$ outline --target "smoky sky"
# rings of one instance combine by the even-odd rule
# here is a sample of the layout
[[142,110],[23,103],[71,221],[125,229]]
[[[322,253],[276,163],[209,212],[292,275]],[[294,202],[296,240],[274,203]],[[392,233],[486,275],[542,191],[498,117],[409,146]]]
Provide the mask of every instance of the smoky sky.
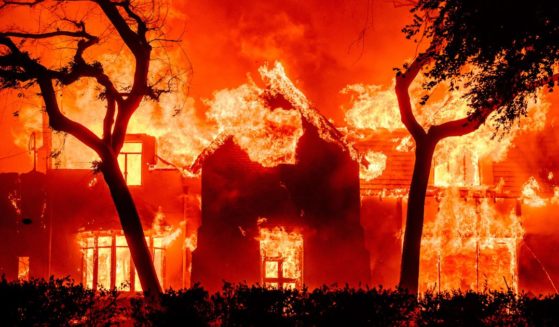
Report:
[[289,75],[322,113],[338,122],[344,120],[340,107],[344,99],[338,92],[348,84],[359,83],[389,84],[393,75],[392,68],[401,65],[405,59],[414,56],[414,45],[405,40],[400,30],[408,19],[407,8],[395,8],[391,2],[363,0],[337,1],[220,1],[187,1],[180,9],[187,14],[184,38],[194,71],[191,90],[194,97],[207,97],[217,89],[233,87],[246,81],[246,73],[254,74],[260,64],[278,60],[283,63]]
[[[347,96],[339,93],[346,85],[358,83],[390,85],[393,75],[392,67],[401,66],[404,61],[414,55],[415,45],[405,39],[400,30],[410,18],[407,8],[395,8],[392,2],[375,0],[326,1],[312,0],[308,1],[276,0],[264,1],[190,0],[171,2],[175,14],[170,31],[173,37],[180,37],[185,56],[175,60],[189,60],[193,71],[188,95],[194,99],[196,108],[202,118],[207,109],[201,100],[213,97],[213,93],[225,88],[235,88],[247,81],[247,74],[257,78],[259,66],[279,60],[285,67],[288,75],[307,96],[316,109],[339,125],[343,124],[343,106],[347,104]],[[12,139],[14,134],[21,134],[21,117],[13,117],[14,108],[9,107],[10,100],[0,102],[0,136],[5,140],[0,145],[0,157],[16,153],[14,157],[0,161],[0,171],[25,171],[31,168],[31,156],[23,154],[25,150],[16,146]]]

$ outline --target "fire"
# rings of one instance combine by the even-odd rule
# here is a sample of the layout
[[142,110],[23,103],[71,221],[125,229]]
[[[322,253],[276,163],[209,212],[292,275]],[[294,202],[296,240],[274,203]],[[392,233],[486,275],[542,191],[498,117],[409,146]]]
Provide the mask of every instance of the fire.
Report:
[[252,161],[258,162],[267,167],[276,166],[281,163],[295,163],[295,150],[297,143],[303,132],[300,114],[295,110],[280,108],[269,108],[263,97],[264,91],[253,83],[249,83],[232,90],[222,90],[215,93],[212,101],[206,101],[211,106],[206,117],[217,124],[217,132],[221,134],[232,135],[236,143],[247,152]]
[[372,180],[382,175],[386,167],[387,156],[381,152],[369,151],[365,154],[365,158],[369,164],[365,169],[364,165],[361,165],[360,174],[361,179],[368,181]]
[[273,95],[280,94],[288,100],[294,108],[300,112],[301,116],[316,127],[321,138],[339,146],[344,150],[348,150],[353,160],[359,160],[360,155],[351,144],[345,141],[345,137],[336,129],[335,129],[330,121],[329,121],[316,110],[312,108],[310,101],[306,97],[292,82],[287,76],[283,67],[280,62],[276,62],[271,69],[266,66],[259,67],[259,71],[263,80],[267,83],[270,90]]
[[540,190],[540,185],[536,179],[532,175],[528,180],[522,187],[522,201],[523,203],[532,207],[543,207],[545,204],[545,200],[541,198],[538,194]]
[[[78,234],[78,240],[81,246],[83,267],[82,268],[82,283],[89,289],[116,288],[123,291],[142,291],[140,281],[134,268],[127,242],[122,232],[118,230],[109,231],[83,231]],[[156,272],[161,283],[165,287],[166,250],[173,243],[183,234],[184,224],[178,227],[168,225],[163,211],[160,206],[154,217],[152,228],[146,231],[146,239],[154,264]]]
[[[454,186],[465,187],[482,187],[480,177],[480,165],[483,160],[490,160],[497,162],[504,159],[515,138],[522,132],[542,130],[545,125],[545,118],[550,106],[543,96],[539,96],[537,100],[531,99],[528,106],[528,116],[520,123],[507,132],[495,137],[495,131],[492,125],[494,115],[488,118],[488,123],[483,125],[476,131],[464,136],[447,138],[438,143],[435,151],[433,165],[434,171],[434,185],[444,187]],[[375,133],[385,131],[391,132],[405,128],[401,121],[396,97],[393,87],[387,88],[376,85],[355,84],[346,87],[341,93],[350,95],[350,107],[346,108],[345,117],[351,139],[357,142],[373,138]],[[464,117],[472,111],[461,93],[457,91],[450,94],[436,96],[425,105],[413,104],[413,109],[419,123],[428,131],[429,126]],[[407,152],[413,150],[413,142],[410,135],[397,140],[396,151]],[[421,99],[422,91],[418,82],[412,85],[411,93],[413,99]],[[363,179],[368,180],[370,174],[364,173]]]
[[[422,291],[461,289],[482,290],[486,287],[496,289],[518,289],[517,266],[517,246],[524,234],[518,217],[513,213],[500,212],[495,204],[495,199],[484,190],[502,188],[484,184],[482,170],[485,161],[497,162],[504,159],[515,138],[523,132],[543,129],[549,105],[541,96],[537,103],[533,101],[529,102],[528,117],[505,134],[495,137],[495,132],[491,124],[493,117],[489,117],[488,123],[469,135],[444,139],[437,145],[434,155],[430,193],[440,200],[436,213],[432,216],[427,212],[421,249],[420,287]],[[367,144],[374,143],[376,139],[405,128],[401,122],[396,96],[393,87],[385,88],[375,85],[354,84],[345,88],[341,92],[350,96],[350,106],[346,108],[345,117],[351,139],[365,148],[367,161],[372,162],[372,170],[361,169],[361,181],[369,182],[382,175],[389,153],[367,150]],[[437,94],[425,105],[413,104],[413,110],[419,122],[426,131],[433,125],[464,117],[471,111],[462,95],[457,92],[452,94]],[[380,191],[373,189],[362,192],[364,197],[407,197],[407,190],[384,189]],[[391,140],[396,144],[388,150],[397,152],[410,152],[414,150],[414,141],[409,135]],[[543,205],[533,181],[527,184],[523,197],[524,202],[533,205]],[[415,82],[411,89],[412,99],[420,99],[423,92]]]
[[302,234],[295,232],[288,232],[282,227],[275,227],[272,229],[260,228],[260,234],[259,238],[260,244],[260,250],[262,261],[262,281],[264,286],[276,288],[300,288],[303,284],[303,239]]
[[162,247],[166,247],[175,241],[182,233],[184,229],[184,223],[180,224],[183,226],[175,227],[171,226],[167,224],[165,215],[161,206],[159,206],[157,211],[155,215],[151,230],[158,239]]
[[517,267],[517,246],[522,239],[524,233],[519,219],[513,212],[507,214],[499,213],[492,204],[493,200],[487,197],[475,197],[470,194],[463,198],[457,188],[450,188],[443,192],[435,220],[425,224],[421,250],[420,283],[422,291],[431,290],[469,289],[481,291],[486,288],[518,290]]
[[370,129],[374,130],[385,129],[389,131],[393,131],[404,128],[399,118],[399,110],[395,93],[392,88],[384,88],[379,85],[375,85],[353,84],[348,86],[341,91],[341,93],[350,95],[352,107],[346,111],[345,120],[349,126],[358,130],[365,130]]
[[559,204],[559,187],[553,187],[553,195],[545,198],[541,196],[542,190],[540,185],[534,176],[532,176],[523,184],[521,198],[523,204],[532,207],[543,207],[549,204]]
[[192,252],[193,251],[197,248],[197,236],[195,233],[185,238],[184,245],[185,248]]

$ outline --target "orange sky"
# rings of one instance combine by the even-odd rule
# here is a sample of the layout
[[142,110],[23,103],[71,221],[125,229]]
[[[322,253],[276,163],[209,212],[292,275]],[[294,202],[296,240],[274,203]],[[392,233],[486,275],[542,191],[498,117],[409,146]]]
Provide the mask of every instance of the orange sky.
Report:
[[[285,65],[288,74],[321,112],[339,124],[343,124],[343,112],[341,107],[347,97],[338,92],[348,84],[360,83],[389,85],[393,76],[392,68],[400,65],[414,54],[415,45],[405,39],[400,31],[409,16],[406,8],[395,8],[391,1],[369,0],[327,1],[311,0],[303,1],[281,0],[258,1],[252,0],[191,0],[187,1],[175,1],[175,12],[185,15],[172,22],[173,34],[177,35],[182,31],[183,46],[191,62],[194,71],[189,95],[194,98],[201,115],[205,108],[199,99],[210,98],[213,92],[225,88],[233,88],[246,82],[247,72],[255,76],[257,68],[264,63],[279,60]],[[13,143],[13,135],[22,133],[21,118],[13,117],[12,94],[1,93],[0,101],[0,171],[26,171],[32,168],[31,157]],[[360,34],[365,28],[365,37],[360,39]]]

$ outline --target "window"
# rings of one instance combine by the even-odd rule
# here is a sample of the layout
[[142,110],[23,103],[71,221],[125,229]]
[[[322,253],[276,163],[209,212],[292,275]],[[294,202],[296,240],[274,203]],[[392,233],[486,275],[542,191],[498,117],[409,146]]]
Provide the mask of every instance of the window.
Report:
[[479,159],[475,153],[464,152],[457,156],[448,155],[444,158],[436,158],[434,165],[434,186],[460,186],[464,187],[473,186],[479,186],[480,184]]
[[260,228],[260,243],[262,282],[265,287],[294,289],[302,287],[303,283],[303,236],[299,233],[293,232],[289,233],[279,226],[271,230],[264,228]]
[[125,142],[122,148],[118,158],[119,166],[123,174],[126,181],[127,185],[136,186],[141,185],[142,181],[142,143],[138,142]]
[[28,281],[30,276],[30,258],[28,257],[18,257],[18,279],[21,280]]
[[[108,289],[117,288],[123,291],[141,291],[142,289],[136,272],[134,268],[130,253],[125,237],[119,232],[104,231],[102,232],[85,232],[80,235],[82,252],[82,282],[86,288],[97,290],[101,288]],[[146,240],[149,247],[160,282],[164,285],[165,273],[166,249],[163,244],[163,235],[147,236]]]

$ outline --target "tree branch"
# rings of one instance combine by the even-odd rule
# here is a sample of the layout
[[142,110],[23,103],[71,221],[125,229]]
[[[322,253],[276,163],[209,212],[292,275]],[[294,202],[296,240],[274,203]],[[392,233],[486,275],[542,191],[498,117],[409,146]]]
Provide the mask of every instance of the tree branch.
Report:
[[43,2],[44,2],[44,0],[26,1],[20,1],[8,0],[4,0],[0,5],[0,9],[2,9],[10,5],[16,5],[32,7]]
[[107,112],[106,112],[103,124],[103,142],[109,146],[112,146],[112,129],[114,122],[114,118],[116,107],[116,102],[112,95],[107,95]]
[[129,4],[125,5],[124,2],[112,2],[108,0],[94,0],[101,8],[105,14],[117,31],[129,49],[136,55],[142,53],[145,49],[143,44],[147,44],[145,37],[145,31],[141,34],[133,31],[119,11],[117,6],[124,7],[127,12],[126,8],[131,11],[129,7]]
[[139,106],[144,96],[149,93],[148,78],[151,51],[151,47],[147,41],[146,36],[147,29],[144,22],[138,23],[138,33],[134,32],[127,23],[125,19],[118,10],[118,6],[122,7],[133,19],[141,21],[141,18],[132,12],[129,1],[116,2],[112,2],[108,0],[95,0],[116,29],[124,42],[133,54],[136,60],[133,85],[128,96],[118,107],[118,111],[116,117],[112,142],[113,152],[118,153],[123,145],[125,136],[129,121],[131,116]]
[[99,155],[101,159],[106,158],[108,149],[95,134],[83,125],[72,120],[65,116],[60,110],[51,78],[45,77],[39,77],[37,79],[44,101],[47,114],[48,114],[50,126],[55,130],[65,132],[75,137],[87,146],[94,150]]
[[[502,101],[497,101],[488,107],[476,110],[476,111],[466,117],[436,125],[431,126],[428,132],[428,135],[438,141],[446,137],[461,136],[468,134],[475,131],[483,124],[484,124],[488,117],[502,105]],[[550,83],[559,81],[559,74],[555,74],[547,78],[542,79],[533,83],[526,87],[536,89],[542,87]]]
[[119,106],[119,109],[117,113],[115,122],[113,130],[111,146],[114,153],[119,153],[124,143],[125,138],[128,125],[133,112],[134,111],[130,111],[122,110]]
[[497,104],[480,110],[479,110],[466,117],[459,119],[443,123],[438,125],[434,125],[429,128],[428,135],[430,137],[436,142],[437,142],[446,137],[461,136],[474,132],[486,121],[488,116],[496,110],[500,106]]
[[412,109],[409,93],[409,87],[420,71],[431,59],[431,57],[426,55],[418,55],[404,73],[398,72],[396,76],[396,82],[395,91],[397,96],[401,118],[402,123],[404,124],[414,139],[417,141],[421,140],[426,134],[424,129],[417,121]]
[[0,36],[9,37],[31,39],[43,39],[55,37],[60,37],[64,36],[68,37],[83,38],[91,40],[98,38],[88,33],[84,30],[80,31],[70,31],[60,30],[56,31],[41,33],[37,33],[15,32],[6,32],[0,33]]
[[145,39],[145,37],[147,32],[147,28],[146,24],[143,19],[132,10],[130,5],[130,1],[129,0],[125,0],[120,2],[115,2],[113,3],[123,8],[128,15],[129,16],[135,21],[138,27],[137,34]]
[[[29,57],[29,54],[20,51],[10,38],[0,34],[0,43],[8,47],[12,52],[8,55],[13,61],[7,65],[3,65],[3,67],[10,66],[12,70],[22,69],[21,76],[25,76],[25,80],[36,80],[39,85],[45,105],[51,127],[55,130],[65,132],[73,136],[92,149],[102,158],[106,158],[109,147],[104,146],[100,139],[91,131],[83,125],[66,117],[60,110],[52,82],[53,76],[53,72]],[[3,73],[10,73],[10,71],[0,71],[0,76],[6,78]]]

